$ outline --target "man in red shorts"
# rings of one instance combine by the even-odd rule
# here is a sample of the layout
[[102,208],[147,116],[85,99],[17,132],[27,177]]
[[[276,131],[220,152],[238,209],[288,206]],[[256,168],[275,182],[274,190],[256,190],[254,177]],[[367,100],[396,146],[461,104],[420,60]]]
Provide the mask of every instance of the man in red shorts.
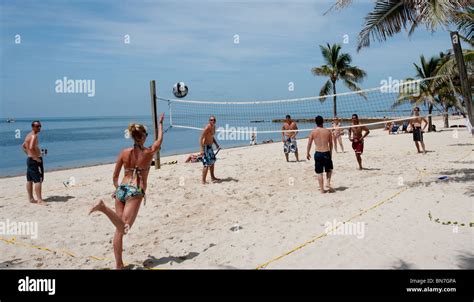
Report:
[[[349,139],[352,143],[352,147],[355,152],[356,157],[359,165],[359,170],[362,170],[362,160],[361,156],[363,152],[364,144],[364,138],[370,133],[369,129],[365,126],[355,126],[357,127],[353,127],[349,128]],[[359,121],[358,116],[357,114],[353,114],[352,117],[352,125],[359,125]]]

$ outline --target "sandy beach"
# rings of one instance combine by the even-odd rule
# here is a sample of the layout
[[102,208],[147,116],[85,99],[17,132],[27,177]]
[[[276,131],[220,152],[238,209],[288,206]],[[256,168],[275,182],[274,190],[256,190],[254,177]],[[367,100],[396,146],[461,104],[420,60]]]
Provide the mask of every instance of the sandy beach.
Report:
[[[216,175],[224,180],[219,184],[200,185],[201,163],[185,164],[185,155],[162,158],[161,163],[178,160],[178,164],[162,166],[160,170],[151,169],[146,204],[141,206],[136,222],[124,240],[124,261],[135,269],[206,268],[272,269],[277,268],[379,268],[387,269],[474,268],[474,228],[470,226],[474,219],[473,139],[465,129],[444,129],[438,119],[436,133],[425,133],[424,138],[428,152],[425,156],[417,153],[411,134],[389,135],[381,130],[373,130],[366,140],[363,158],[366,170],[357,171],[355,157],[348,140],[344,138],[345,153],[333,153],[334,168],[333,186],[337,192],[325,194],[319,192],[314,170],[314,161],[285,162],[281,143],[234,148],[220,151],[216,165]],[[87,216],[90,206],[100,199],[113,206],[111,195],[113,164],[50,172],[46,171],[43,194],[49,206],[28,204],[24,176],[0,179],[0,222],[36,222],[38,227],[37,239],[27,235],[0,234],[0,268],[98,269],[114,267],[112,242],[114,227],[104,215],[97,213]],[[298,140],[300,159],[305,158],[307,138]],[[66,187],[63,182],[72,178],[76,184]],[[448,176],[440,181],[439,176]]]

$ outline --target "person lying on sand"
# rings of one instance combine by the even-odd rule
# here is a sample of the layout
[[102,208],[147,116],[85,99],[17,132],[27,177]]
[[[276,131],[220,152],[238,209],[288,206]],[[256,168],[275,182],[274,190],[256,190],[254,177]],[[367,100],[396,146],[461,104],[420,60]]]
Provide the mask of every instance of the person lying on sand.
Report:
[[185,162],[186,163],[194,163],[202,161],[202,157],[200,153],[193,153],[195,154],[190,154],[187,158]]
[[[145,196],[149,171],[154,154],[161,148],[163,137],[163,126],[164,114],[162,114],[159,123],[159,127],[158,138],[151,147],[144,147],[148,134],[144,125],[138,124],[130,124],[128,130],[134,141],[134,147],[123,149],[120,153],[117,159],[113,176],[113,181],[116,191],[112,196],[115,200],[115,211],[105,205],[101,199],[88,213],[101,212],[107,216],[116,228],[113,244],[116,266],[117,270],[124,267],[122,257],[123,235],[127,234],[132,226],[137,216],[141,203]],[[120,185],[117,183],[122,166],[124,167],[124,176]]]

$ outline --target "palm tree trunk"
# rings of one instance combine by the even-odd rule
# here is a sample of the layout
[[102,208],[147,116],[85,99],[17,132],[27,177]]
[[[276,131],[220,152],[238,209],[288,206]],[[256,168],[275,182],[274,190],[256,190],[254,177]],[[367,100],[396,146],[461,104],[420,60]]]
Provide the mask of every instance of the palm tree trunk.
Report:
[[449,128],[449,118],[448,111],[448,107],[447,105],[444,109],[444,128]]
[[431,116],[433,109],[433,105],[434,104],[430,103],[428,109],[429,116],[428,119],[428,132],[431,132],[432,130],[432,116]]
[[337,115],[337,104],[336,99],[337,101],[336,92],[336,81],[332,81],[333,91],[333,116],[336,117]]

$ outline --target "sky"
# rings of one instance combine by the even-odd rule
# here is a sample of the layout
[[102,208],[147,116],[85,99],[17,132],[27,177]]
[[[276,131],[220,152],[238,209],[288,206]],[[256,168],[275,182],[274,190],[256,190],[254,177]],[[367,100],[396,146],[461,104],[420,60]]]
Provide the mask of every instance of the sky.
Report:
[[[307,0],[285,1],[270,0],[222,1],[201,0],[197,1],[143,1],[109,0],[34,1],[0,0],[0,116],[18,118],[150,115],[149,80],[156,80],[157,94],[166,98],[173,98],[172,86],[181,80],[190,88],[186,99],[210,100],[215,101],[232,99],[246,101],[293,98],[317,95],[326,78],[312,76],[310,68],[324,64],[318,45],[338,43],[342,45],[342,51],[351,54],[353,64],[367,71],[367,76],[361,85],[365,88],[378,87],[382,80],[412,78],[415,73],[413,63],[418,62],[421,54],[429,57],[451,48],[449,33],[445,28],[430,34],[421,26],[410,38],[405,31],[384,42],[373,41],[369,47],[357,52],[357,35],[363,26],[364,18],[373,6],[373,1],[356,1],[348,8],[322,15],[335,1],[311,1]],[[89,97],[87,93],[57,93],[57,82],[65,77],[74,80],[94,80],[95,94]],[[338,93],[348,90],[339,82]],[[294,83],[294,91],[289,91],[289,82]]]

